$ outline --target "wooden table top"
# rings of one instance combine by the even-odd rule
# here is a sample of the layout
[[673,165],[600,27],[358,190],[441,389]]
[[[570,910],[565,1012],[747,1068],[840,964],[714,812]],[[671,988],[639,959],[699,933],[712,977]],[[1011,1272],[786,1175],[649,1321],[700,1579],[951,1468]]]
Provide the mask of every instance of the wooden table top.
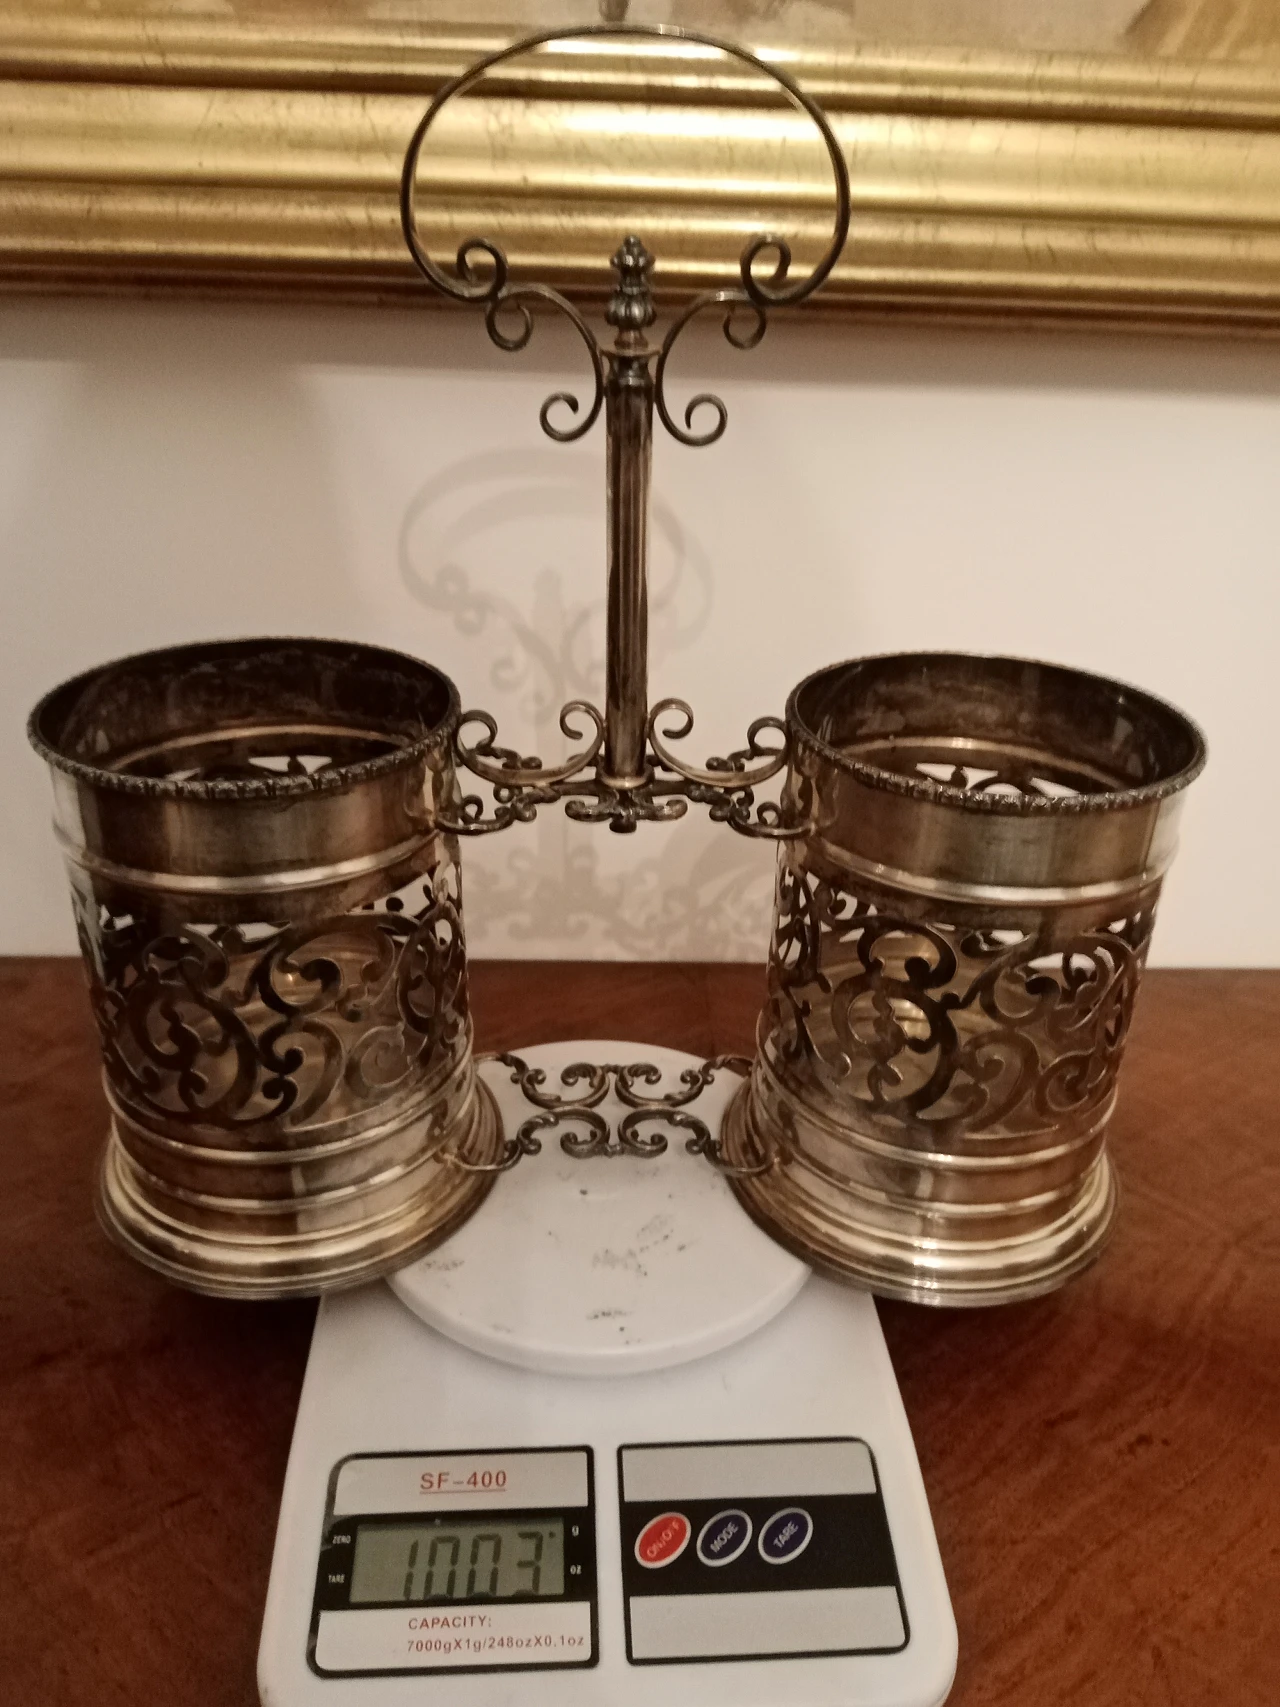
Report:
[[[1118,1231],[1102,1262],[1055,1297],[995,1310],[951,1312],[882,1304],[881,1314],[928,1489],[961,1637],[954,1707],[1280,1702],[1280,973],[1156,972],[1142,991],[1112,1134],[1123,1189]],[[28,1707],[255,1707],[255,1657],[282,1479],[314,1310],[311,1304],[233,1304],[179,1293],[116,1253],[94,1225],[91,1182],[106,1119],[79,965],[64,960],[0,961],[0,1076],[6,1141],[0,1151],[0,1530],[7,1562],[0,1591],[0,1700]],[[479,963],[471,977],[480,1048],[500,1048],[573,1037],[622,1037],[709,1054],[750,1049],[763,978],[755,968]]]

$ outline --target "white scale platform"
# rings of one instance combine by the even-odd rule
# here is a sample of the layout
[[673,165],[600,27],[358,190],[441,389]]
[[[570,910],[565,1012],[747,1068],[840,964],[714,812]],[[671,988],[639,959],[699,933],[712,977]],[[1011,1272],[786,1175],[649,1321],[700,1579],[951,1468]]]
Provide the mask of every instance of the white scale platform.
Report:
[[[501,1177],[476,1217],[436,1252],[383,1284],[325,1298],[319,1312],[288,1465],[259,1656],[259,1688],[266,1707],[612,1707],[662,1698],[699,1707],[937,1707],[951,1688],[957,1649],[955,1625],[911,1436],[871,1298],[815,1277],[753,1226],[707,1160],[685,1154],[682,1134],[672,1131],[665,1156],[570,1159],[548,1133],[542,1151]],[[635,1059],[637,1046],[594,1042],[527,1051],[552,1088],[572,1060]],[[532,1111],[503,1067],[484,1068],[512,1135]],[[692,1106],[714,1131],[736,1080],[727,1073]],[[646,1050],[672,1088],[689,1056]],[[600,1111],[615,1124],[624,1110],[610,1097]]]

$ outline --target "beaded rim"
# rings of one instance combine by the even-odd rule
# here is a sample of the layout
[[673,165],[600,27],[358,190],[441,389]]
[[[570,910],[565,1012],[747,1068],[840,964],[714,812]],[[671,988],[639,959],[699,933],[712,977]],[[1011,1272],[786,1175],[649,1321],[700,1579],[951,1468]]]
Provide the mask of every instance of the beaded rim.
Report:
[[[931,652],[878,654],[828,665],[804,678],[792,691],[785,706],[788,732],[795,745],[806,747],[829,764],[877,790],[973,812],[1017,817],[1048,815],[1057,816],[1125,810],[1159,802],[1185,789],[1202,771],[1207,759],[1207,743],[1198,725],[1172,705],[1149,692],[1111,678],[1031,658],[935,651]],[[1172,725],[1191,744],[1192,756],[1184,766],[1170,776],[1132,788],[1111,788],[1066,796],[1008,795],[968,790],[925,776],[895,772],[840,751],[818,736],[805,721],[799,708],[800,697],[814,684],[848,670],[881,663],[924,664],[931,662],[959,662],[971,667],[994,666],[1030,667],[1111,691],[1119,702],[1139,703],[1147,713]]]
[[[248,802],[306,797],[337,792],[416,765],[440,749],[450,750],[461,715],[459,694],[452,680],[433,666],[395,650],[353,642],[284,636],[200,643],[133,654],[68,679],[45,694],[29,714],[27,736],[34,750],[51,766],[90,788],[156,799],[193,801]],[[425,734],[390,751],[362,759],[335,763],[305,774],[267,774],[251,779],[184,779],[142,776],[93,764],[66,754],[45,732],[43,725],[55,701],[88,687],[107,672],[147,663],[167,662],[177,670],[213,660],[293,648],[334,659],[344,657],[423,678],[425,671],[446,690],[446,713]]]

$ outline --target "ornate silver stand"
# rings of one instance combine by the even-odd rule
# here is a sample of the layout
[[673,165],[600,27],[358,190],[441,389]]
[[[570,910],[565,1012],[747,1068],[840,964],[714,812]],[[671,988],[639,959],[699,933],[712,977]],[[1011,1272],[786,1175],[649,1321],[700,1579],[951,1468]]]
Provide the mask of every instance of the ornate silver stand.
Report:
[[[468,796],[455,828],[475,832],[501,828],[563,798],[568,816],[631,831],[640,819],[673,819],[696,800],[737,831],[781,841],[770,981],[756,1061],[724,1120],[723,1149],[684,1107],[700,1087],[641,1112],[640,1069],[579,1065],[565,1079],[577,1098],[554,1097],[514,1059],[517,1079],[542,1111],[507,1142],[501,1166],[530,1151],[543,1127],[576,1121],[562,1141],[571,1154],[654,1153],[653,1119],[695,1129],[694,1144],[727,1171],[744,1206],[778,1240],[835,1275],[899,1296],[945,1303],[999,1302],[1056,1287],[1099,1253],[1115,1204],[1104,1135],[1161,879],[1174,851],[1181,795],[1205,761],[1200,733],[1177,712],[1121,684],[1017,660],[918,654],[832,666],[796,689],[784,719],[758,718],[742,750],[695,768],[669,746],[692,732],[693,711],[680,700],[648,705],[646,545],[653,414],[682,445],[712,444],[727,426],[723,401],[700,393],[677,420],[666,397],[667,363],[682,329],[705,308],[722,309],[725,337],[741,350],[761,341],[770,308],[803,302],[831,273],[848,234],[851,189],[839,145],[823,113],[785,74],[739,49],[682,31],[548,31],[485,59],[440,91],[413,136],[401,181],[402,226],[414,260],[433,287],[457,301],[483,303],[489,336],[504,350],[526,347],[540,303],[564,313],[584,341],[595,381],[589,405],[562,391],[543,404],[542,428],[557,441],[579,439],[605,410],[608,507],[607,691],[604,713],[581,701],[563,708],[561,729],[588,744],[558,768],[498,747],[495,720],[482,711],[463,718],[482,738],[455,741],[456,763],[492,786],[493,812]],[[415,232],[415,179],[421,150],[439,111],[507,59],[572,35],[683,35],[770,76],[822,136],[836,185],[834,232],[808,277],[790,283],[791,252],[781,236],[758,234],[743,249],[737,286],[696,296],[654,344],[653,258],[637,236],[626,236],[612,260],[617,282],[604,316],[616,335],[603,348],[574,306],[546,285],[512,283],[503,251],[486,237],[463,242],[450,276],[428,257]],[[615,1139],[594,1112],[613,1078],[628,1112]],[[754,790],[786,768],[781,804],[756,802]]]
[[[605,412],[608,564],[606,705],[569,702],[559,724],[582,748],[556,766],[501,746],[489,712],[459,713],[454,685],[433,665],[324,641],[252,641],[150,654],[63,684],[33,714],[31,737],[51,765],[115,1116],[104,1193],[105,1218],[136,1254],[187,1284],[252,1296],[354,1283],[447,1236],[494,1181],[554,1129],[570,1156],[652,1158],[668,1150],[664,1124],[725,1173],[750,1215],[809,1262],[878,1291],[940,1303],[998,1302],[1057,1287],[1101,1250],[1115,1205],[1105,1134],[1161,881],[1174,855],[1182,796],[1205,762],[1203,737],[1179,711],[1123,684],[1026,660],[909,653],[827,666],[794,689],[784,717],[757,718],[742,749],[695,767],[672,751],[694,726],[683,700],[648,701],[648,512],[654,414],[681,445],[709,445],[726,430],[724,402],[702,392],[676,417],[667,399],[667,363],[685,325],[714,308],[734,348],[758,345],[772,309],[804,302],[833,271],[850,226],[849,174],[828,120],[786,73],[729,44],[674,27],[547,30],[485,58],[441,89],[412,135],[400,184],[403,234],[419,271],[445,297],[482,306],[490,339],[512,352],[530,343],[537,307],[558,310],[578,332],[592,367],[590,402],[562,390],[542,404],[541,425],[559,443],[582,438]],[[506,61],[558,40],[597,37],[677,38],[721,52],[769,77],[818,130],[834,174],[835,227],[818,264],[797,283],[787,241],[763,232],[745,244],[736,285],[695,296],[655,343],[654,258],[634,234],[619,243],[604,345],[572,304],[548,285],[512,281],[504,251],[487,236],[466,239],[447,273],[424,251],[414,216],[418,160],[439,113]],[[769,993],[754,1059],[716,1137],[691,1106],[731,1059],[704,1062],[665,1095],[653,1066],[577,1063],[554,1091],[517,1056],[502,1057],[535,1112],[507,1139],[473,1074],[455,835],[492,833],[562,801],[569,817],[623,831],[684,815],[693,800],[739,833],[780,841]],[[756,801],[756,789],[786,770],[780,803]],[[490,800],[459,790],[458,767],[487,784]],[[601,1110],[612,1090],[625,1110],[613,1131]]]
[[[711,817],[747,835],[782,838],[793,834],[773,802],[756,804],[754,790],[783,771],[788,753],[785,727],[778,717],[761,717],[749,726],[745,748],[694,767],[677,756],[667,744],[690,735],[694,712],[681,700],[648,701],[648,513],[654,413],[678,442],[695,447],[713,444],[725,431],[728,412],[718,396],[696,394],[677,421],[666,398],[667,363],[682,329],[705,309],[722,309],[724,335],[736,349],[751,350],[764,336],[770,309],[800,304],[825,282],[844,247],[850,219],[850,177],[837,140],[824,114],[785,72],[728,43],[675,27],[603,26],[544,31],[484,58],[442,88],[416,128],[405,158],[401,184],[401,225],[414,262],[433,287],[455,301],[484,305],[488,335],[501,350],[521,351],[533,337],[535,306],[557,309],[577,330],[591,362],[594,392],[585,408],[573,393],[559,391],[544,402],[539,419],[546,434],[562,444],[582,438],[605,412],[608,528],[607,675],[604,714],[587,701],[572,701],[560,712],[561,731],[588,744],[554,767],[498,745],[496,720],[486,711],[464,712],[456,745],[456,760],[493,791],[489,816],[480,795],[466,796],[453,829],[466,834],[486,833],[533,819],[539,806],[563,800],[567,816],[629,833],[642,820],[669,820],[685,814],[689,800],[709,806]],[[792,254],[786,239],[767,232],[754,236],[741,253],[739,286],[700,294],[686,305],[657,344],[647,336],[657,317],[652,290],[653,257],[638,236],[626,236],[611,260],[617,281],[604,315],[615,336],[603,347],[577,308],[547,284],[512,282],[504,250],[487,236],[463,241],[451,276],[428,255],[416,232],[416,177],[423,146],[440,112],[495,67],[548,43],[595,36],[681,39],[715,49],[770,77],[816,127],[829,155],[835,186],[835,219],[831,241],[808,277],[789,283]],[[695,430],[694,417],[701,409],[711,410],[710,424]],[[465,730],[484,731],[468,741]]]

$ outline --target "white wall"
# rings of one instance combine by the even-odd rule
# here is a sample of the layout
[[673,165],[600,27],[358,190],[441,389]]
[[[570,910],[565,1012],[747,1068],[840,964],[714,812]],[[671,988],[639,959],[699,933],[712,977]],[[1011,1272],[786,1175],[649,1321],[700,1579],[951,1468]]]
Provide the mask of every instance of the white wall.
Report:
[[[1168,886],[1154,956],[1167,964],[1280,963],[1280,910],[1268,905],[1280,809],[1272,749],[1280,556],[1280,346],[777,325],[754,355],[731,352],[710,332],[687,340],[676,385],[720,384],[732,414],[720,445],[694,452],[662,438],[656,453],[652,692],[689,697],[699,714],[696,756],[723,750],[812,667],[850,654],[916,646],[1006,650],[1052,658],[1129,678],[1184,705],[1208,730],[1211,765],[1188,799],[1182,855]],[[479,322],[463,314],[85,303],[7,304],[0,319],[0,759],[5,785],[0,837],[0,952],[72,950],[69,913],[49,831],[45,775],[23,740],[24,716],[39,692],[67,674],[121,652],[194,638],[269,631],[348,635],[417,651],[452,673],[466,702],[494,709],[511,744],[547,757],[560,750],[554,708],[602,689],[602,428],[577,446],[555,447],[537,430],[537,403],[582,361],[556,327],[542,327],[522,358],[491,351]],[[555,816],[466,848],[469,940],[479,954],[753,958],[764,952],[772,855],[712,826],[697,808],[684,823],[620,837]]]

